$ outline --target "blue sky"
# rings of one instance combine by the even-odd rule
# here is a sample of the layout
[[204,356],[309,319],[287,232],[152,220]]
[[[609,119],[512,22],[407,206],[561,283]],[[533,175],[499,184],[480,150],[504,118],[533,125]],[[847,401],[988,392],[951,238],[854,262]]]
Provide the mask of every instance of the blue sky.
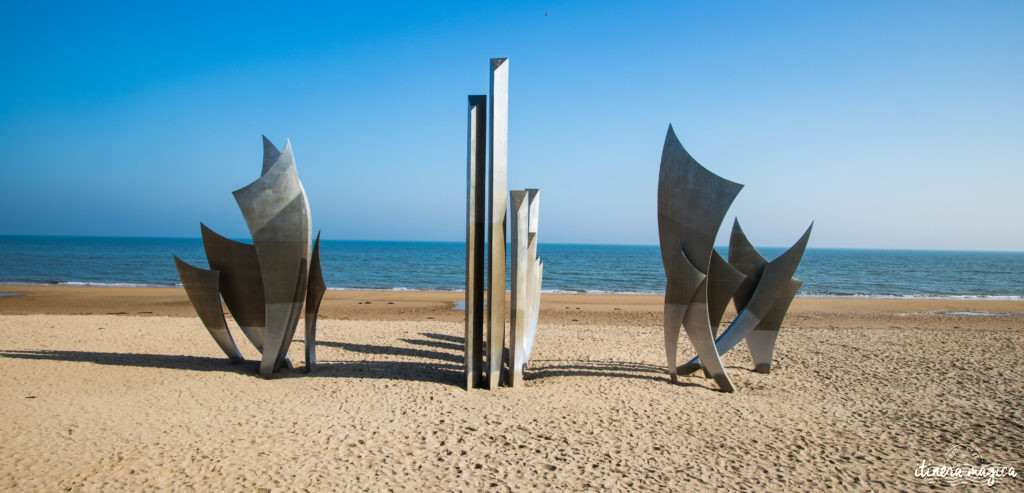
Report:
[[811,247],[1024,250],[1024,2],[587,2],[351,3],[298,4],[243,2],[25,3],[6,5],[0,38],[8,65],[0,82],[0,140],[5,152],[0,234],[198,236],[200,219],[229,237],[248,236],[230,192],[251,182],[261,171],[261,133],[281,145],[290,137],[317,227],[327,239],[464,240],[467,95],[487,93],[489,57],[510,57],[510,188],[541,188],[541,242],[656,244],[656,185],[661,147],[670,122],[693,157],[717,174],[746,185],[727,216],[718,243],[727,244],[728,226],[737,215],[755,245],[790,245],[814,219]]

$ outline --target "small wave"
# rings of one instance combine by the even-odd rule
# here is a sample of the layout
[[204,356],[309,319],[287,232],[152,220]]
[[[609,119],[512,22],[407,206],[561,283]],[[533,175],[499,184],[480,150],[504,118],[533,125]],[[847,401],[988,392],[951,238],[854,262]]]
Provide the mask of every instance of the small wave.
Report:
[[1024,314],[1014,313],[1005,313],[983,312],[959,311],[951,311],[949,312],[942,312],[942,314],[947,315],[970,316],[1000,317],[1019,317],[1024,316]]
[[626,291],[604,290],[587,290],[583,289],[573,290],[566,290],[554,289],[546,290],[542,289],[542,294],[571,294],[594,295],[659,295],[664,294],[663,292],[649,291]]
[[405,292],[464,292],[464,289],[427,288],[394,287],[334,287],[330,286],[326,288],[329,291],[382,291]]
[[83,287],[165,287],[181,287],[181,283],[166,284],[144,283],[105,282],[91,282],[69,281],[55,283],[60,286]]
[[933,300],[977,300],[1000,301],[1020,301],[1024,300],[1024,296],[1000,295],[944,295],[922,294],[905,294],[901,295],[879,294],[852,293],[848,294],[829,293],[800,293],[795,297],[800,298],[842,298],[865,299],[910,299]]
[[[874,299],[878,300],[893,299],[945,300],[960,301],[1024,301],[1024,295],[984,295],[964,294],[960,295],[942,294],[879,294],[857,293],[815,292],[802,292],[797,294],[796,298],[851,299]],[[50,286],[89,287],[120,287],[124,288],[145,287],[183,287],[180,282],[163,283],[145,282],[108,282],[86,281],[17,281],[0,281],[0,285]],[[381,291],[404,292],[431,292],[462,293],[466,291],[462,288],[419,287],[397,286],[375,287],[331,286],[326,289],[333,291]],[[542,289],[543,294],[614,295],[663,295],[665,291],[630,290],[575,289]]]
[[182,283],[168,283],[164,284],[158,283],[136,283],[114,282],[71,281],[0,281],[0,285],[45,286],[93,287],[182,287]]

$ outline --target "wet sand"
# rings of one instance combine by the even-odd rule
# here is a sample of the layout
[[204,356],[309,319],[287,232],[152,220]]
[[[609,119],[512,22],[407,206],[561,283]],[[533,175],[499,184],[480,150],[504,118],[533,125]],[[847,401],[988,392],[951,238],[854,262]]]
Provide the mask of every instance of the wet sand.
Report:
[[[938,463],[953,446],[970,446],[988,462],[1024,468],[1024,367],[1019,359],[1024,338],[1024,302],[1007,301],[797,299],[782,327],[770,375],[753,373],[749,354],[742,344],[723,357],[738,392],[718,393],[713,382],[695,374],[670,385],[664,367],[660,296],[544,295],[537,342],[523,389],[462,390],[463,312],[451,309],[462,293],[330,291],[324,301],[317,351],[320,364],[315,374],[285,371],[270,381],[256,377],[256,351],[234,333],[248,362],[232,366],[206,332],[180,289],[3,286],[0,291],[23,294],[0,297],[0,416],[0,489],[105,489],[290,490],[379,489],[755,489],[921,489],[937,484],[913,477],[922,460]],[[300,368],[303,344],[300,331],[289,352]],[[1016,490],[1024,478],[1003,478],[998,483]],[[951,315],[947,312],[1004,313],[1012,316]],[[683,358],[693,350],[681,340]]]

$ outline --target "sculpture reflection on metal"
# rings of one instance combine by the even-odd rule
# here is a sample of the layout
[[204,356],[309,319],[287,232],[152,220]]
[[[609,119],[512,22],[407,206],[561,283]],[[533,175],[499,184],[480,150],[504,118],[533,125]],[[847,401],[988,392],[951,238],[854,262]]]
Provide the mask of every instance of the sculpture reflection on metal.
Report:
[[[506,223],[509,193],[507,189],[508,157],[508,78],[509,62],[507,58],[492,58],[490,62],[490,96],[469,96],[468,123],[465,337],[465,385],[467,390],[482,385],[493,390],[503,383],[517,387],[523,382],[522,373],[534,345],[539,310],[542,267],[536,256],[536,240],[538,212],[538,190],[513,191],[512,258],[512,288],[510,308],[510,344],[507,362],[505,343],[506,322],[505,299],[506,275]],[[508,369],[508,378],[502,378],[506,364]],[[487,292],[486,316],[484,300],[485,288]],[[484,251],[490,252],[485,261]]]
[[[719,177],[698,164],[683,148],[670,125],[663,150],[659,180],[658,210],[662,257],[667,279],[664,322],[666,353],[670,377],[673,382],[678,381],[678,374],[687,374],[702,368],[707,376],[714,378],[721,391],[732,392],[734,388],[721,362],[721,356],[741,340],[747,338],[757,371],[768,373],[779,325],[801,282],[792,277],[802,257],[811,231],[810,227],[791,249],[771,262],[767,262],[754,250],[735,222],[727,261],[713,250],[713,242],[726,212],[742,186]],[[680,324],[684,327],[698,355],[684,365],[676,366]],[[738,315],[720,336],[717,330],[730,299],[734,300]]]
[[[316,320],[321,300],[326,289],[319,261],[319,234],[316,249],[312,251],[310,212],[304,189],[298,177],[290,143],[280,151],[264,136],[263,164],[260,179],[233,193],[245,219],[253,240],[253,245],[233,241],[217,234],[201,223],[201,231],[208,261],[217,277],[215,309],[223,320],[219,301],[221,294],[229,310],[247,337],[261,353],[260,375],[267,378],[283,366],[291,367],[287,352],[304,304],[306,331],[306,372],[315,368],[315,342]],[[186,287],[196,284],[194,272],[181,267],[179,262],[179,272]],[[205,324],[215,310],[211,301],[203,310],[193,301]],[[223,347],[222,338],[210,331]]]
[[228,329],[220,303],[219,281],[220,273],[216,270],[208,270],[195,267],[174,256],[174,261],[184,288],[189,299],[204,325],[217,343],[232,362],[238,363],[244,361]]

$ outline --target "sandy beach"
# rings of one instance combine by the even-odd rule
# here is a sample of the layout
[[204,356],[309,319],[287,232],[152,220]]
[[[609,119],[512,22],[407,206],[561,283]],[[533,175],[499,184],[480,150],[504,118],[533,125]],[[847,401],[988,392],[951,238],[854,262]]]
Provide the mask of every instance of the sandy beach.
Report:
[[[1019,360],[1024,339],[1024,303],[1015,301],[832,299],[797,298],[782,328],[771,375],[754,374],[747,349],[741,345],[723,357],[738,391],[727,395],[697,374],[670,385],[664,366],[660,296],[544,294],[537,341],[523,389],[462,390],[463,311],[453,309],[462,292],[329,291],[323,303],[318,342],[319,368],[311,375],[286,370],[270,381],[257,377],[256,351],[234,334],[248,362],[231,365],[205,331],[181,289],[5,286],[0,291],[21,294],[0,297],[0,415],[0,488],[43,490],[366,490],[680,489],[919,490],[939,484],[913,475],[920,462],[939,463],[953,447],[970,447],[989,463],[1024,468],[1024,367]],[[1020,489],[1024,477],[998,479],[1001,488]],[[290,355],[301,367],[302,335],[291,346]],[[683,356],[692,353],[683,337]]]

